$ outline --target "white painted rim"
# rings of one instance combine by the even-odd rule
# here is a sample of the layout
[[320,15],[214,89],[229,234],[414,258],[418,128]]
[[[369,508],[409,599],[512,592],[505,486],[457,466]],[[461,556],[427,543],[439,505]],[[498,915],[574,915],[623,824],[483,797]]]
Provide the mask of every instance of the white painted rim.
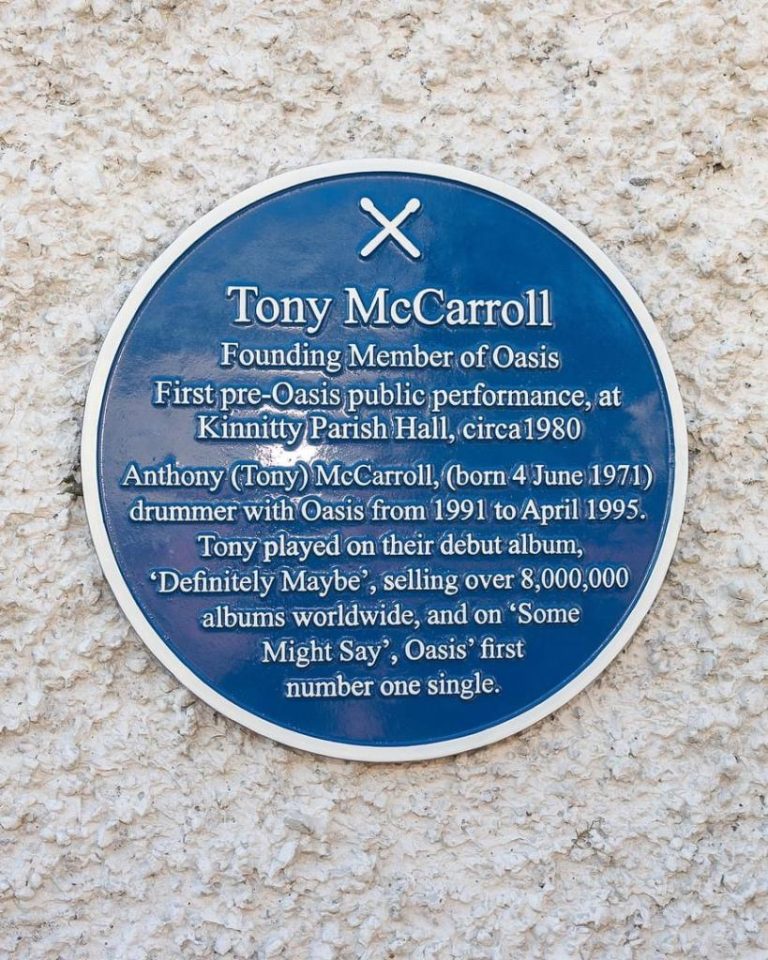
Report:
[[[684,412],[674,371],[663,343],[652,320],[634,289],[608,258],[588,238],[543,203],[491,177],[432,162],[390,159],[386,160],[355,160],[323,164],[276,176],[225,201],[184,231],[143,274],[124,304],[108,332],[96,363],[86,402],[82,439],[82,476],[85,506],[92,537],[105,576],[118,602],[141,639],[180,682],[217,711],[248,728],[284,744],[330,757],[378,762],[415,761],[451,755],[491,744],[534,724],[567,703],[597,677],[626,645],[647,613],[662,584],[671,560],[683,517],[687,479],[687,441]],[[242,208],[278,192],[308,182],[352,174],[386,172],[424,175],[472,186],[515,203],[551,225],[587,255],[618,290],[646,336],[661,371],[671,411],[675,459],[673,490],[666,529],[645,587],[614,637],[584,671],[541,703],[510,720],[461,738],[400,747],[364,746],[311,737],[283,728],[240,708],[205,683],[174,655],[150,624],[135,601],[119,569],[106,531],[98,489],[97,464],[98,426],[103,396],[114,358],[131,321],[151,289],[174,262],[204,234]]]

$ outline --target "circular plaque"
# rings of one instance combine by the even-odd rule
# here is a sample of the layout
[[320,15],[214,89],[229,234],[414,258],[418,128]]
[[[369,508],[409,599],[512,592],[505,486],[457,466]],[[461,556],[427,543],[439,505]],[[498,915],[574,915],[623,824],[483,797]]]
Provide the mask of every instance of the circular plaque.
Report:
[[683,411],[670,362],[653,323],[631,286],[590,241],[542,203],[487,177],[435,164],[407,161],[357,161],[325,165],[274,178],[224,203],[184,232],[141,278],[108,333],[90,386],[83,435],[83,484],[92,536],[107,579],[133,627],[166,667],[195,694],[230,718],[286,744],[341,758],[390,761],[436,757],[487,744],[530,725],[572,698],[603,670],[634,633],[662,583],[682,520],[687,456]]

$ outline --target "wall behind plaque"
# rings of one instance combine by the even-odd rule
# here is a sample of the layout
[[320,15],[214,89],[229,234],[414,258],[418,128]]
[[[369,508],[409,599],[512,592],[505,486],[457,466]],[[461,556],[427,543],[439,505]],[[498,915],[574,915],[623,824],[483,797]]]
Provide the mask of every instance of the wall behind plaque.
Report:
[[[764,25],[755,4],[679,0],[629,8],[623,2],[326,2],[21,1],[0,5],[0,176],[3,188],[1,285],[3,510],[0,711],[0,955],[36,958],[287,957],[550,958],[768,957],[765,929],[766,604],[765,471],[766,453],[765,250],[767,193]],[[273,174],[315,162],[363,156],[400,156],[442,161],[497,176],[547,202],[586,231],[633,281],[659,326],[680,380],[690,428],[691,474],[687,517],[672,568],[654,608],[628,648],[599,681],[554,716],[523,734],[476,753],[407,767],[371,767],[302,755],[244,731],[196,701],[150,657],[119,611],[101,575],[86,529],[77,458],[83,398],[99,345],[124,297],[146,267],[182,229],[226,197]]]

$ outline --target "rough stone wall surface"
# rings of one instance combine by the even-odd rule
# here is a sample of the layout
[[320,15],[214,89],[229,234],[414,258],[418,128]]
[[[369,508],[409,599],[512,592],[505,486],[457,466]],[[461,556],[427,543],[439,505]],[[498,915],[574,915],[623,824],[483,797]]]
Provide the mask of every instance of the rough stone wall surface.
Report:
[[[0,4],[0,182],[2,186],[2,602],[0,676],[0,956],[52,960],[203,958],[463,958],[768,959],[766,619],[766,305],[767,95],[765,8],[753,0],[520,0],[376,0],[357,2],[214,0],[14,0]],[[78,444],[85,392],[100,343],[122,301],[145,268],[183,228],[228,196],[275,173],[322,161],[366,156],[434,159],[497,176],[548,203],[582,227],[629,276],[654,316],[679,376],[690,430],[691,476],[686,520],[671,571],[644,626],[603,677],[550,719],[490,748],[438,762],[383,767],[314,758],[245,731],[195,700],[150,656],[122,616],[103,578],[88,536],[79,481]]]

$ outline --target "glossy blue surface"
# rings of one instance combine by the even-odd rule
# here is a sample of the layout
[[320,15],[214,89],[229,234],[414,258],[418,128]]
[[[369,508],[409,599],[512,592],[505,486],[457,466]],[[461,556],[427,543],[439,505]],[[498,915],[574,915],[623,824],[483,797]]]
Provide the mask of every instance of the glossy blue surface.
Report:
[[[657,363],[641,329],[618,292],[582,251],[550,226],[514,204],[484,191],[435,177],[374,172],[303,184],[253,204],[208,232],[168,270],[139,309],[116,356],[103,403],[99,435],[100,490],[106,526],[121,573],[147,619],[173,652],[211,688],[250,712],[283,727],[323,739],[360,744],[397,746],[455,738],[498,724],[544,700],[585,668],[617,631],[639,595],[660,544],[668,517],[674,458],[670,412]],[[221,570],[238,566],[229,560],[201,561],[194,538],[201,531],[248,537],[274,534],[281,525],[135,524],[126,515],[138,492],[118,486],[128,461],[157,466],[170,458],[183,465],[227,465],[249,457],[282,466],[298,459],[353,462],[370,459],[381,465],[434,464],[437,474],[455,459],[473,467],[494,468],[541,462],[556,468],[582,468],[594,463],[648,462],[656,481],[643,497],[644,523],[568,521],[542,529],[533,524],[482,524],[483,537],[531,532],[538,536],[577,537],[586,549],[585,564],[626,564],[632,572],[631,588],[619,592],[547,593],[546,603],[580,604],[584,615],[579,626],[495,627],[492,632],[501,639],[526,638],[525,661],[381,664],[372,670],[352,664],[308,667],[260,663],[258,642],[266,636],[297,636],[296,631],[236,632],[202,630],[199,612],[228,601],[237,607],[333,606],[335,595],[323,601],[272,596],[264,605],[250,597],[158,596],[147,572],[151,567]],[[344,444],[287,450],[279,446],[194,440],[194,410],[152,407],[151,381],[164,376],[268,386],[285,378],[303,384],[409,381],[420,386],[467,386],[481,379],[490,386],[623,388],[624,406],[585,414],[586,438],[578,442],[489,442],[452,446],[441,442]],[[309,339],[312,346],[343,348],[352,339],[390,349],[412,346],[460,351],[485,343],[532,351],[544,344],[563,353],[562,371],[400,372],[367,371],[326,378],[320,373],[222,371],[216,365],[221,340],[238,340],[243,346],[278,347]],[[441,287],[451,297],[517,297],[530,287],[551,289],[555,329],[422,327],[352,328],[343,326],[343,288],[353,285],[366,292],[385,285],[404,297],[426,287]],[[467,675],[477,667],[494,676],[502,693],[466,701],[450,697],[285,700],[280,687],[286,678],[331,676],[340,670],[348,677]],[[223,296],[226,285],[258,283],[266,294],[335,296],[334,312],[317,336],[307,339],[294,329],[232,326],[235,304]],[[342,571],[369,570],[369,581],[409,568],[495,572],[542,563],[534,557],[410,559],[375,558],[337,563]],[[367,260],[358,256],[361,245],[379,229],[358,207],[361,196],[372,196],[380,209],[393,216],[414,195],[422,206],[401,228],[424,254],[416,261],[389,239]],[[495,495],[520,505],[531,494],[543,503],[558,503],[564,495],[608,496],[605,490],[535,490],[513,486]],[[379,535],[396,525],[306,524],[283,528],[289,533]],[[375,495],[413,503],[429,501],[434,491],[324,491],[324,496],[362,502]],[[448,598],[426,593],[401,597],[422,619],[425,607],[447,607],[468,598],[470,610],[481,601],[464,595]],[[458,635],[483,636],[489,630],[422,626],[419,631],[391,630],[395,642],[415,633],[427,641]],[[141,491],[147,502],[211,500],[205,492]],[[318,639],[380,640],[382,630],[313,631]],[[483,605],[545,599],[517,589],[482,594]],[[548,411],[485,411],[486,420],[508,421]],[[432,521],[419,529],[437,541],[450,528]],[[309,561],[310,570],[327,570],[328,561]],[[495,491],[467,490],[462,496],[494,495]],[[229,487],[212,499],[236,499]],[[380,594],[357,598],[366,605],[382,598]]]

